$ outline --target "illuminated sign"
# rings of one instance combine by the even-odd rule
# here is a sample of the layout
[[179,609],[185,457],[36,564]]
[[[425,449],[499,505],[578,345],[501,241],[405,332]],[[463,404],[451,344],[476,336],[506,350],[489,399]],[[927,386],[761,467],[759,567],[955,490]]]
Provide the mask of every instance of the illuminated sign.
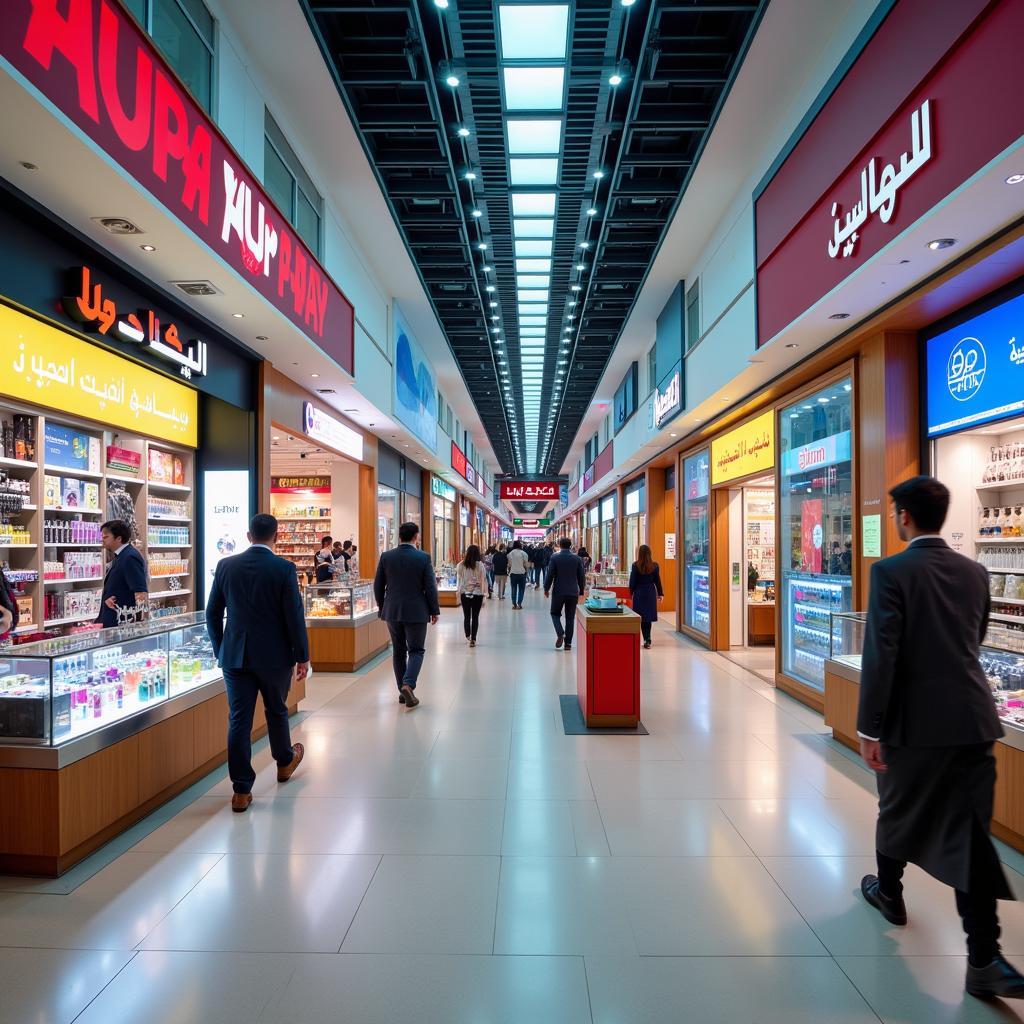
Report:
[[182,377],[189,379],[194,375],[202,377],[207,374],[207,344],[194,338],[186,342],[180,338],[177,326],[173,321],[163,325],[154,310],[148,309],[120,314],[113,299],[105,295],[102,285],[87,266],[74,270],[74,283],[77,294],[61,298],[62,306],[66,313],[86,330],[117,337],[146,349],[156,356],[177,366]]
[[641,491],[637,489],[630,492],[625,495],[625,513],[627,516],[640,514],[640,503]]
[[178,382],[7,307],[0,304],[0,336],[3,340],[3,356],[0,365],[0,394],[154,437],[197,447],[198,393]]
[[769,411],[713,441],[711,448],[711,484],[717,484],[775,468],[775,411]]
[[454,488],[439,478],[434,476],[431,481],[431,490],[434,495],[450,502],[454,502],[456,496],[456,492]]
[[105,0],[7,0],[0,32],[0,54],[61,112],[335,362],[351,374],[353,367],[354,309],[204,112],[181,86],[149,38],[118,5]]
[[451,466],[458,474],[464,478],[466,477],[466,469],[467,461],[465,455],[456,443],[452,441],[451,448]]
[[600,507],[596,505],[588,510],[587,517],[587,523],[588,527],[595,527],[599,525]]
[[208,599],[217,565],[221,559],[240,553],[250,547],[247,535],[250,519],[250,472],[245,470],[205,471],[203,475],[203,531],[204,539],[203,577],[205,582],[205,594]]
[[271,481],[271,493],[301,493],[305,492],[324,493],[331,493],[331,476],[272,476]]
[[666,421],[682,409],[681,361],[674,368],[659,384],[653,397],[654,423],[656,428],[660,428]]
[[525,501],[556,501],[559,496],[559,484],[555,482],[550,483],[523,481],[500,481],[500,496],[502,500]]
[[782,460],[782,476],[789,476],[849,461],[851,457],[851,436],[848,430],[804,445],[783,453]]
[[612,494],[607,496],[601,501],[600,508],[601,521],[606,522],[615,518],[616,512],[616,495]]
[[363,437],[359,432],[317,408],[310,401],[303,404],[303,415],[304,433],[311,438],[321,442],[356,461],[363,461]]

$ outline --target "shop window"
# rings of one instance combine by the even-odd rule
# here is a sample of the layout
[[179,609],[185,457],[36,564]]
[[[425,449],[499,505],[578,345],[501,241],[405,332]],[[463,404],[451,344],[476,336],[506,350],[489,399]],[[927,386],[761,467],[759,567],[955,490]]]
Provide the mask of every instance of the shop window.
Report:
[[820,691],[824,689],[824,662],[829,655],[831,614],[851,608],[853,553],[852,381],[843,379],[782,410],[780,422],[780,465],[778,561],[782,571],[782,669],[788,675]]
[[265,110],[264,185],[269,195],[316,256],[321,257],[321,229],[323,201],[271,114]]
[[444,430],[445,402],[442,393],[438,390],[437,397],[437,419],[438,425]]
[[686,346],[688,351],[700,340],[700,284],[698,278],[686,293]]
[[212,113],[215,42],[214,37],[214,20],[201,0],[127,0],[127,7],[147,32],[173,69],[207,113]]
[[684,620],[687,625],[701,634],[710,635],[709,523],[709,480],[710,452],[706,449],[684,460],[683,470],[684,483],[683,520],[684,598],[685,611]]
[[648,394],[654,391],[657,385],[656,345],[652,345],[647,354],[647,390]]

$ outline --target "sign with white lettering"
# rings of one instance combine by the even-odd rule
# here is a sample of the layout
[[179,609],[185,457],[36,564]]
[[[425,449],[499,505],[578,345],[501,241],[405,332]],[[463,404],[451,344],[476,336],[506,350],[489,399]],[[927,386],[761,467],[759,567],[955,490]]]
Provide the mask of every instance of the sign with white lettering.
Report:
[[668,420],[682,409],[681,362],[679,362],[659,384],[653,397],[654,409],[654,425],[659,430]]
[[450,502],[454,502],[456,495],[456,489],[438,477],[434,476],[431,480],[431,488],[432,494],[445,500]]
[[500,499],[508,501],[523,501],[527,500],[538,501],[555,501],[559,499],[560,485],[556,482],[515,481],[503,480],[500,484]]
[[203,558],[204,593],[208,599],[217,565],[221,559],[240,553],[250,547],[247,535],[250,519],[250,472],[245,470],[204,471],[203,504],[203,533],[205,538]]
[[310,401],[303,404],[303,414],[304,434],[359,462],[363,460],[363,438],[360,433],[339,420],[318,409]]
[[789,476],[849,461],[851,457],[851,436],[848,430],[793,449],[784,453],[782,459],[782,476]]

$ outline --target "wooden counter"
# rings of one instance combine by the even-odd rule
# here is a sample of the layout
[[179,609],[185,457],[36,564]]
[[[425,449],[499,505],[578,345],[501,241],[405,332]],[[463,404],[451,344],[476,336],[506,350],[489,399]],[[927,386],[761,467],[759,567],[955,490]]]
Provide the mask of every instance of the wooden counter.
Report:
[[753,646],[760,645],[774,646],[775,642],[775,619],[776,607],[774,602],[747,602],[747,634],[748,644]]
[[[227,760],[228,702],[221,683],[204,686],[199,694],[183,694],[157,706],[161,719],[104,746],[104,729],[83,739],[98,750],[66,763],[76,743],[61,747],[0,746],[0,872],[56,877]],[[305,681],[294,682],[287,701],[290,714],[305,696]],[[267,731],[262,701],[257,701],[252,735],[259,738]],[[109,728],[116,735],[132,727],[133,718]]]
[[591,612],[581,603],[576,611],[576,630],[577,694],[585,722],[589,728],[612,727],[634,727],[640,722],[640,617],[627,608],[615,613]]
[[390,643],[390,634],[386,623],[374,613],[355,620],[338,617],[307,617],[306,622],[310,648],[310,658],[314,671],[335,672],[350,672],[354,671],[386,649]]
[[439,607],[460,607],[459,593],[455,590],[438,590]]

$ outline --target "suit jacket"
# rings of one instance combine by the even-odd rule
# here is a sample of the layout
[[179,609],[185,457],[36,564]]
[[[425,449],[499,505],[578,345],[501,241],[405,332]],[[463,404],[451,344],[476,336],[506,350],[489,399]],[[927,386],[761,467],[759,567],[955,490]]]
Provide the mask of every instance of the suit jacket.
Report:
[[410,544],[404,543],[381,554],[374,582],[374,595],[379,608],[379,617],[390,622],[415,623],[426,623],[429,618],[440,614],[435,574],[429,555]]
[[[134,545],[126,544],[120,549],[120,553],[113,556],[105,576],[101,600],[104,602],[113,595],[120,607],[131,607],[137,605],[135,594],[149,590],[146,562],[142,555]],[[105,628],[117,626],[117,611],[102,605],[97,621]]]
[[568,550],[560,550],[557,554],[553,555],[547,565],[544,578],[544,589],[554,598],[572,597],[577,599],[585,592],[586,580],[582,559]]
[[864,645],[857,731],[892,746],[921,747],[953,746],[991,742],[1003,734],[986,677],[979,660],[979,647],[986,634],[990,607],[988,574],[984,567],[950,549],[943,540],[926,538],[912,543],[904,552],[873,564],[866,635]]
[[254,545],[242,553],[224,559],[218,563],[206,610],[208,632],[220,664],[224,669],[284,669],[309,660],[308,639],[303,608],[294,565],[265,547]]

